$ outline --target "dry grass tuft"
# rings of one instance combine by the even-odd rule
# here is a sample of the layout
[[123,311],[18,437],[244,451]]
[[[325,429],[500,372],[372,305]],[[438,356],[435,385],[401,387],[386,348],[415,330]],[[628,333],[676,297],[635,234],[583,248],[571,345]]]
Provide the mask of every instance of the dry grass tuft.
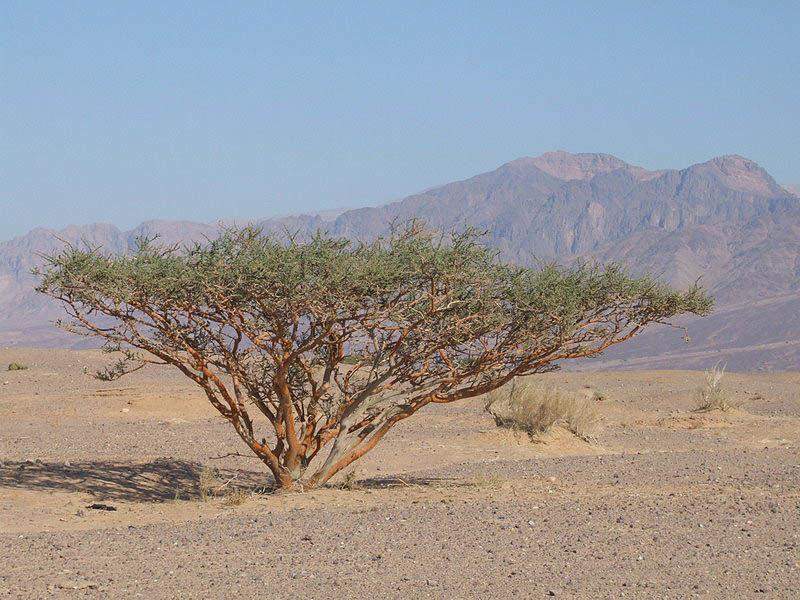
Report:
[[358,490],[362,488],[357,473],[357,469],[354,468],[349,471],[345,473],[341,481],[338,485],[339,489],[350,491]]
[[725,373],[725,364],[718,363],[710,370],[705,372],[706,380],[705,384],[697,389],[696,395],[695,412],[708,412],[716,410],[727,412],[738,409],[743,405],[743,401],[732,398],[726,388],[721,384]]
[[596,402],[603,402],[609,399],[605,392],[601,390],[595,389],[589,386],[584,386],[584,397],[589,400]]
[[239,506],[245,503],[251,496],[251,492],[248,490],[240,488],[231,488],[224,496],[223,503],[228,506]]
[[488,396],[485,410],[493,416],[497,425],[508,429],[525,431],[537,441],[544,441],[542,436],[557,426],[564,428],[579,438],[590,443],[595,441],[595,436],[599,427],[600,418],[593,399],[585,398],[574,398],[554,389],[537,386],[532,383],[514,379],[510,384],[492,392]]
[[221,499],[224,504],[230,506],[239,506],[248,500],[254,494],[251,490],[238,487],[231,485],[236,476],[222,482],[216,469],[205,465],[198,473],[197,486],[197,496],[201,501],[205,502],[212,499]]
[[221,484],[216,472],[212,467],[204,466],[198,474],[197,489],[199,497],[202,501],[206,501],[211,498],[216,496]]
[[508,481],[505,477],[495,474],[480,474],[482,475],[477,475],[469,482],[473,487],[480,488],[487,488],[493,490],[499,490],[503,488]]

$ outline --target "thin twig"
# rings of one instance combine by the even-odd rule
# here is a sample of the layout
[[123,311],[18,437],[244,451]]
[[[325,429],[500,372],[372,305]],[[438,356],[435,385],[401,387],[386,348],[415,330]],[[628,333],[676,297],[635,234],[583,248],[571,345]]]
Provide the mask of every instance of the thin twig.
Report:
[[217,456],[207,457],[211,460],[215,460],[222,459],[230,457],[236,457],[243,458],[261,460],[257,456],[242,454],[237,452],[229,453]]

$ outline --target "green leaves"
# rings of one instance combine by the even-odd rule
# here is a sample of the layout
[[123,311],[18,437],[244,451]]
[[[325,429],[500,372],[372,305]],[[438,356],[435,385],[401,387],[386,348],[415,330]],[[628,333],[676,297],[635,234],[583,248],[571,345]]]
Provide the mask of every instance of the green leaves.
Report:
[[272,329],[279,329],[282,322],[305,316],[317,322],[364,317],[433,329],[454,328],[455,339],[467,340],[485,330],[515,327],[528,336],[542,335],[556,327],[563,335],[580,327],[584,320],[601,320],[612,311],[631,324],[659,321],[683,313],[708,314],[713,302],[698,285],[679,293],[649,277],[632,278],[619,266],[579,265],[570,269],[549,263],[536,270],[498,264],[495,252],[480,245],[480,236],[474,229],[449,236],[426,232],[414,222],[387,239],[364,245],[319,234],[306,242],[274,239],[253,228],[227,230],[217,239],[185,249],[161,247],[152,240],[142,240],[130,255],[106,256],[96,249],[70,247],[48,260],[38,290],[92,309],[123,305],[179,315],[197,311],[207,317],[225,319],[236,311]]
[[[154,239],[141,239],[130,254],[109,257],[96,248],[67,247],[59,254],[48,258],[37,289],[63,302],[71,319],[64,329],[104,340],[108,349],[122,354],[122,359],[96,376],[111,380],[151,363],[172,364],[203,389],[208,399],[282,483],[290,482],[335,437],[331,457],[311,481],[324,481],[375,444],[393,424],[431,402],[449,402],[490,392],[516,376],[554,370],[562,360],[595,355],[637,333],[643,327],[684,313],[707,314],[713,303],[699,286],[677,292],[649,277],[632,278],[619,266],[578,265],[568,268],[549,263],[536,270],[499,263],[496,253],[480,244],[480,233],[471,229],[449,235],[428,231],[414,221],[371,243],[357,243],[320,233],[307,240],[270,237],[253,228],[224,230],[217,239],[185,248],[159,246]],[[268,449],[247,409],[255,407],[272,427],[276,446]]]

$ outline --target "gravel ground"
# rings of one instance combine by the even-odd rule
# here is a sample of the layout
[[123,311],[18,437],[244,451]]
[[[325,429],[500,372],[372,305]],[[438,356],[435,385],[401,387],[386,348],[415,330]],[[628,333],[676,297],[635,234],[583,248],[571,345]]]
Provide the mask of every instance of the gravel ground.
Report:
[[[312,493],[275,496],[254,491],[266,478],[253,460],[213,457],[240,449],[233,434],[178,377],[160,373],[138,374],[123,384],[101,384],[82,375],[82,365],[100,360],[94,353],[26,351],[23,358],[37,367],[7,375],[0,396],[0,598],[225,598],[229,597],[312,598],[506,598],[799,598],[800,584],[800,374],[732,376],[733,392],[749,399],[744,413],[698,416],[689,412],[691,393],[703,375],[689,372],[553,374],[552,384],[574,390],[588,384],[604,392],[604,429],[593,445],[562,437],[542,446],[497,431],[478,403],[437,408],[408,422],[363,461],[358,489],[324,489]],[[198,477],[204,465],[214,465],[221,490],[205,501],[198,498]],[[0,350],[0,366],[20,354]],[[110,511],[87,508],[95,502],[117,509]]]

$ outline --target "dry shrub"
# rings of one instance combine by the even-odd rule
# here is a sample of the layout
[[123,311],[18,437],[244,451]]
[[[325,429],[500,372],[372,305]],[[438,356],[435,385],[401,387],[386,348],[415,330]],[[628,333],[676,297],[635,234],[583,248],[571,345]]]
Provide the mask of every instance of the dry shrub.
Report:
[[607,394],[604,391],[588,387],[584,396],[589,400],[596,402],[605,402],[608,398]]
[[515,379],[509,384],[488,394],[487,402],[485,406],[486,411],[494,417],[496,424],[500,427],[525,431],[535,439],[542,442],[542,436],[556,426],[562,427],[586,442],[593,442],[599,425],[599,415],[593,400],[586,398],[574,398],[561,391],[536,385],[530,382]]
[[24,364],[16,362],[13,362],[8,365],[7,371],[16,371],[27,370],[28,366]]
[[206,501],[210,498],[215,497],[220,487],[220,482],[215,470],[205,465],[199,472],[197,486],[199,496],[202,501]]
[[243,504],[251,497],[251,492],[245,489],[239,488],[233,488],[225,494],[223,501],[225,505],[232,506],[238,506]]
[[695,401],[695,412],[707,412],[715,410],[726,412],[740,408],[743,401],[732,398],[727,389],[721,384],[724,377],[726,365],[719,362],[712,369],[705,372],[706,381],[705,384],[697,389]]
[[354,468],[345,473],[340,482],[338,486],[341,489],[349,491],[353,491],[361,489],[361,485],[358,478],[357,469]]
[[204,502],[213,499],[221,499],[224,504],[230,506],[239,506],[249,499],[252,494],[250,490],[231,485],[235,477],[222,482],[216,469],[205,466],[198,472],[197,487],[197,491],[199,499]]

